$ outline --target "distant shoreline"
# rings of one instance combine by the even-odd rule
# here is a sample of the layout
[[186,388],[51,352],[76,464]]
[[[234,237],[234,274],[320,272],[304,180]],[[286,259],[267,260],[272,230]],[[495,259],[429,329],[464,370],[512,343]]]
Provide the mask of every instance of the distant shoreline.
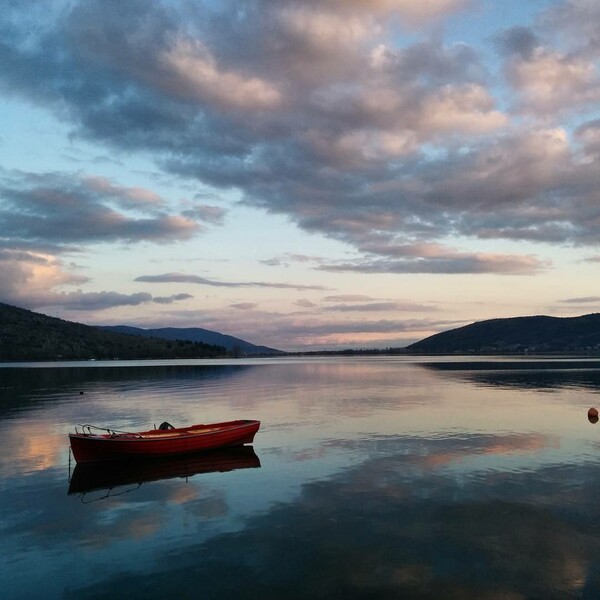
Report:
[[489,358],[526,358],[532,360],[542,360],[566,358],[573,359],[579,358],[583,359],[600,358],[600,351],[565,351],[526,353],[512,352],[482,352],[464,353],[456,352],[452,353],[403,351],[356,350],[329,351],[320,351],[292,352],[275,355],[225,356],[207,357],[161,357],[77,359],[52,358],[42,359],[5,359],[0,356],[0,367],[9,365],[28,364],[75,364],[79,366],[104,366],[128,363],[193,363],[199,361],[205,361],[209,363],[218,363],[224,361],[232,363],[251,360],[276,361],[283,358],[324,357],[334,356],[345,357],[374,357],[397,356],[433,358],[439,358],[446,357],[450,359]]

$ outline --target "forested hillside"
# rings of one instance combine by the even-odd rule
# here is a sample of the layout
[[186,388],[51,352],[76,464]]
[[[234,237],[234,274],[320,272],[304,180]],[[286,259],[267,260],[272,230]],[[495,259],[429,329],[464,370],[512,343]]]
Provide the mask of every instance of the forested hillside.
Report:
[[196,358],[226,356],[227,352],[224,347],[183,340],[167,340],[159,338],[147,338],[106,331],[98,328],[51,317],[20,308],[0,303],[0,360],[4,361],[117,359],[182,358]]
[[600,314],[595,314],[562,318],[545,316],[515,317],[489,320],[478,322],[431,336],[411,345],[406,348],[407,352],[441,353],[497,353],[520,352],[563,352],[596,351],[600,349]]

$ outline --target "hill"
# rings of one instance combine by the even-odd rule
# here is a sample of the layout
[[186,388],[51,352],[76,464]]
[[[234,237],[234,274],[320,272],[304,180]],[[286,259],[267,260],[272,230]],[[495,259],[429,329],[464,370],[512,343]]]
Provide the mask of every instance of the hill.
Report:
[[562,318],[546,316],[533,316],[495,319],[478,322],[462,327],[433,335],[407,347],[404,351],[418,353],[437,353],[441,354],[460,353],[486,353],[531,352],[568,352],[600,350],[600,314],[596,313],[577,317]]
[[167,328],[145,329],[127,326],[102,326],[103,330],[117,332],[146,337],[153,337],[171,340],[184,340],[222,346],[229,352],[238,355],[261,355],[284,354],[282,351],[264,346],[258,346],[239,338],[206,329],[198,328]]
[[94,359],[198,358],[223,356],[227,355],[226,349],[221,346],[181,340],[175,341],[156,338],[142,338],[121,333],[106,331],[98,328],[51,317],[24,309],[0,303],[0,361],[12,361]]

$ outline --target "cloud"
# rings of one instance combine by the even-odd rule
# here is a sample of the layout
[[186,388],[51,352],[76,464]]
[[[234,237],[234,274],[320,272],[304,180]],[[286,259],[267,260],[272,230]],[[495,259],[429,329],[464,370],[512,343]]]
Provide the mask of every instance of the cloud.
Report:
[[166,274],[138,276],[135,280],[139,282],[162,283],[190,283],[218,287],[228,287],[232,288],[247,287],[259,287],[282,289],[311,290],[325,290],[330,289],[323,286],[319,286],[292,284],[269,282],[231,282],[215,280],[194,275],[179,273],[164,273]]
[[455,252],[447,256],[397,260],[387,259],[365,260],[361,259],[353,262],[339,262],[321,266],[321,270],[333,272],[386,273],[425,273],[448,274],[469,273],[473,274],[488,273],[507,275],[531,275],[545,268],[548,264],[532,256],[518,256],[487,254],[472,254]]
[[107,178],[98,176],[83,176],[81,179],[84,186],[88,187],[90,191],[97,192],[99,196],[106,198],[113,198],[123,205],[124,208],[133,208],[144,209],[164,205],[164,200],[154,192],[145,188],[135,187],[128,188],[116,185]]
[[124,306],[137,306],[151,302],[164,305],[194,297],[188,294],[178,294],[166,297],[154,297],[146,292],[141,292],[126,294],[112,291],[88,292],[78,290],[74,292],[49,291],[36,293],[31,291],[26,294],[22,293],[17,296],[16,303],[20,306],[35,308],[58,307],[62,309],[78,311],[101,311]]
[[435,307],[407,302],[402,302],[391,301],[387,302],[374,302],[364,303],[342,304],[338,304],[326,307],[324,310],[334,312],[397,312],[401,311],[414,312],[428,312],[437,310]]
[[575,137],[583,146],[585,155],[595,160],[600,158],[600,119],[596,119],[584,123],[577,128],[575,132]]
[[281,260],[282,259],[277,258],[271,258],[273,259],[260,260],[259,262],[267,266],[283,266],[281,265],[288,266],[283,264]]
[[136,306],[147,303],[168,304],[193,297],[189,294],[184,293],[163,297],[154,297],[146,292],[127,294],[112,291],[90,292],[79,290],[68,292],[64,291],[65,287],[81,285],[90,282],[89,278],[78,273],[76,266],[67,264],[54,256],[30,251],[0,248],[0,301],[6,303],[32,309],[47,307],[58,307],[69,310],[82,311],[90,311],[105,310],[120,306]]
[[593,256],[587,257],[581,260],[581,262],[585,262],[596,263],[600,262],[600,255],[598,256]]
[[154,303],[161,304],[171,304],[175,302],[193,298],[193,295],[186,293],[181,293],[163,297],[153,297],[152,300]]
[[236,109],[267,109],[276,107],[282,100],[281,92],[271,83],[256,77],[220,70],[214,58],[204,46],[197,40],[181,38],[175,40],[158,58],[161,65],[170,76],[167,80],[152,80],[153,85],[164,86],[170,94],[194,101],[207,102]]
[[146,292],[141,292],[130,294],[125,294],[114,292],[89,292],[75,291],[77,292],[59,293],[51,293],[44,296],[39,296],[33,300],[37,306],[50,307],[59,307],[72,310],[89,311],[105,310],[111,308],[119,306],[137,306],[152,301],[152,296]]
[[[355,313],[348,313],[352,318],[338,316],[328,310],[319,315],[317,311],[299,311],[290,313],[263,311],[257,309],[232,311],[229,306],[221,309],[189,310],[175,309],[163,311],[159,317],[141,315],[129,324],[147,328],[171,326],[182,327],[201,320],[204,328],[216,331],[226,331],[231,335],[269,346],[286,350],[328,349],[368,347],[401,347],[438,332],[465,324],[465,322],[438,318],[383,318],[375,319],[361,318]],[[103,324],[111,324],[104,319]],[[282,339],[285,344],[282,348]]]
[[152,191],[145,188],[122,186],[104,177],[75,173],[33,173],[21,171],[0,171],[0,278],[2,282],[0,297],[2,301],[30,308],[55,307],[77,311],[98,311],[120,306],[135,306],[150,302],[165,304],[192,297],[185,294],[154,298],[146,292],[127,294],[110,291],[65,291],[65,287],[89,283],[89,278],[81,274],[77,266],[61,260],[59,256],[69,253],[82,253],[86,245],[104,242],[146,242],[165,243],[188,238],[200,231],[200,226],[192,218],[170,213],[166,201]]
[[328,0],[324,3],[330,4],[338,8],[349,8],[375,13],[398,13],[407,24],[416,25],[422,24],[428,21],[442,17],[465,8],[469,2],[468,0],[354,0]]
[[[391,6],[393,10],[397,10],[408,22],[419,24],[432,19],[436,19],[458,11],[464,8],[469,4],[470,0],[433,0],[425,2],[421,0],[402,0],[398,1],[384,0],[379,2],[379,4]],[[364,4],[368,3],[364,0],[358,0]]]
[[216,206],[206,205],[199,205],[187,210],[181,214],[215,225],[223,225],[225,216],[227,212],[225,209]]
[[[277,346],[277,340],[286,340],[287,349],[308,347],[315,348],[382,347],[407,345],[414,339],[416,340],[463,323],[455,321],[428,319],[347,319],[343,320],[312,316],[308,318],[293,316],[267,314],[261,319],[260,315],[254,314],[254,332],[259,322],[263,343]],[[251,335],[252,323],[237,322],[235,326],[238,336]]]
[[4,248],[0,250],[0,280],[2,284],[0,288],[0,300],[6,303],[29,307],[39,306],[37,298],[44,297],[55,288],[67,285],[77,285],[87,282],[88,278],[82,275],[69,272],[64,262],[51,255],[28,251]]
[[[72,51],[78,51],[101,71],[107,69],[113,73],[102,73],[113,81],[124,78],[162,94],[168,99],[187,104],[206,103],[222,110],[257,110],[273,108],[281,102],[281,95],[275,84],[262,77],[222,65],[200,38],[187,35],[182,22],[176,24],[175,18],[186,18],[164,3],[157,3],[153,6],[145,6],[139,1],[133,2],[125,9],[112,0],[108,3],[114,10],[110,10],[106,2],[86,2],[75,7],[61,25]],[[143,25],[136,27],[135,34],[128,30],[137,13],[143,21]]]
[[337,295],[333,295],[327,296],[323,299],[330,302],[362,302],[371,301],[375,299],[367,295],[353,294],[339,294]]
[[321,257],[302,254],[290,253],[288,252],[278,257],[274,257],[270,259],[261,260],[260,263],[269,266],[279,266],[288,267],[293,263],[312,263],[319,264],[325,260]]
[[295,300],[294,304],[302,308],[314,308],[318,306],[317,304],[307,299],[300,299],[296,301]]
[[527,111],[537,115],[567,111],[580,110],[581,106],[597,103],[600,98],[600,74],[597,69],[595,62],[584,57],[560,52],[546,48],[538,47],[524,56],[522,54],[510,60],[506,67],[508,79],[520,97],[521,110]]
[[600,296],[589,296],[587,297],[581,297],[571,298],[560,300],[561,303],[577,304],[596,303],[600,302]]
[[257,304],[256,303],[246,302],[242,302],[244,303],[231,304],[230,306],[239,310],[251,310],[255,308],[256,308]]
[[[508,96],[483,63],[483,55],[468,44],[446,44],[440,35],[399,37],[398,25],[418,26],[444,18],[469,5],[459,0],[404,0],[300,2],[260,0],[240,6],[236,2],[186,4],[162,2],[93,0],[66,4],[62,10],[47,10],[42,27],[32,27],[46,4],[14,5],[2,26],[0,87],[55,111],[70,123],[75,135],[130,152],[148,153],[167,172],[219,188],[240,190],[243,204],[286,216],[302,228],[344,242],[356,251],[358,260],[322,268],[395,273],[538,273],[546,264],[532,255],[502,255],[482,249],[468,253],[453,249],[448,257],[431,255],[426,247],[459,236],[485,247],[488,240],[525,241],[542,244],[594,244],[598,238],[597,193],[600,183],[600,149],[593,112],[599,96],[597,8],[582,0],[564,3],[544,16],[564,38],[562,45],[548,25],[514,28],[499,36],[506,76],[517,98],[518,115],[501,108]],[[81,227],[71,227],[72,219],[57,216],[39,202],[40,182],[24,181],[3,186],[11,211],[20,202],[29,212],[3,213],[0,225],[20,239],[57,244],[108,241],[169,241],[188,238],[201,231],[197,220],[220,224],[223,215],[213,208],[201,205],[180,215],[166,211],[155,197],[102,180],[45,182],[54,192],[54,207],[76,196],[71,213]],[[425,253],[400,260],[389,260],[393,247],[411,246]],[[586,124],[573,134],[563,115],[575,107]],[[272,258],[265,264],[284,265],[293,259]]]
[[[73,174],[53,173],[0,172],[0,228],[5,241],[26,243],[31,245],[52,244],[56,250],[69,244],[82,244],[125,241],[130,242],[150,241],[160,243],[190,238],[200,231],[200,226],[191,218],[181,215],[168,213],[164,207],[164,201],[150,190],[119,186],[105,178]],[[118,211],[115,204],[123,209]]]
[[505,31],[498,35],[496,39],[496,43],[501,52],[509,56],[514,54],[518,55],[523,59],[529,60],[532,56],[535,49],[541,45],[539,38],[531,28],[522,26],[516,26]]
[[559,114],[585,110],[592,110],[600,97],[600,72],[598,68],[598,58],[600,58],[599,28],[600,10],[596,3],[585,0],[569,0],[551,6],[539,16],[537,32],[527,27],[516,27],[499,36],[499,44],[508,57],[505,69],[508,80],[520,96],[519,109],[536,118],[550,118]]
[[564,36],[583,53],[592,56],[597,56],[600,49],[600,6],[592,0],[568,0],[550,8],[543,16],[542,23],[545,31],[552,33],[558,31]]

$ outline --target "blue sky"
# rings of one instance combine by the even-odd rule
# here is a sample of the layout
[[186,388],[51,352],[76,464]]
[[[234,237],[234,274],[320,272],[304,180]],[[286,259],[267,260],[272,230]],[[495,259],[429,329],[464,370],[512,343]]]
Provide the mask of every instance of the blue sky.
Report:
[[0,157],[0,301],[87,324],[205,327],[282,349],[401,346],[441,330],[488,318],[536,314],[567,316],[598,311],[600,148],[600,6],[590,0],[485,1],[481,0],[257,0],[242,2],[53,1],[8,3],[0,18]]

